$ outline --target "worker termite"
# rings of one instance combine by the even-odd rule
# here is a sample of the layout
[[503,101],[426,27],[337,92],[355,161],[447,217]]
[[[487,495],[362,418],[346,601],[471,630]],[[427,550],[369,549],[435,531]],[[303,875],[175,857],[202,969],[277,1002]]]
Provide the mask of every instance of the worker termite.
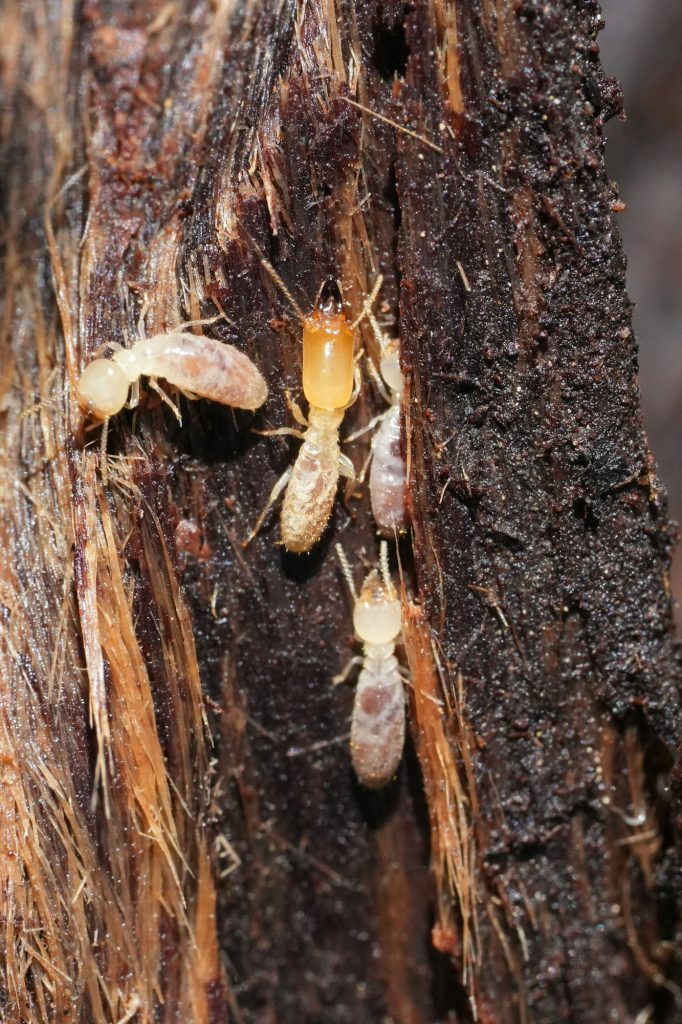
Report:
[[[378,373],[372,362],[369,364],[380,394],[390,407],[372,419],[368,425],[345,439],[346,443],[375,428],[368,457],[371,464],[369,480],[370,502],[374,518],[380,533],[389,536],[404,532],[407,527],[407,517],[405,504],[406,492],[406,465],[401,448],[401,403],[403,386],[398,339],[386,339],[381,332],[374,316],[370,312],[367,316],[382,351]],[[364,480],[367,463],[358,479]]]
[[330,518],[340,474],[354,480],[355,473],[352,461],[340,452],[339,429],[347,408],[356,400],[355,377],[355,340],[357,327],[370,311],[382,282],[379,276],[358,317],[349,323],[335,285],[323,285],[312,313],[306,316],[270,263],[259,253],[263,266],[289,301],[302,326],[302,381],[304,395],[309,404],[308,420],[294,402],[289,402],[295,421],[305,428],[304,432],[288,427],[262,432],[271,435],[289,435],[299,438],[303,443],[293,466],[289,467],[273,487],[267,503],[256,524],[244,542],[245,547],[259,531],[269,510],[286,486],[281,515],[281,537],[286,550],[297,553],[307,553],[319,540]]
[[351,570],[342,548],[337,544],[337,553],[354,601],[353,623],[356,636],[364,645],[364,657],[353,659],[335,682],[343,681],[354,664],[363,663],[356,686],[351,725],[351,760],[358,779],[366,788],[377,789],[387,784],[395,774],[402,756],[405,734],[405,699],[402,670],[394,653],[396,641],[401,632],[401,605],[389,573],[387,544],[382,540],[380,550],[380,570],[374,569],[366,577],[359,595],[356,591]]
[[[147,375],[150,384],[180,419],[178,409],[156,382],[157,378],[162,378],[192,398],[204,398],[235,407],[253,410],[263,404],[267,396],[267,385],[260,372],[247,356],[232,346],[211,338],[189,333],[175,332],[141,339],[128,349],[113,343],[106,343],[113,351],[112,359],[96,358],[85,367],[78,382],[78,400],[83,411],[95,420],[105,421],[122,410],[126,404],[131,408],[139,401],[139,378]],[[134,396],[127,402],[132,387]]]

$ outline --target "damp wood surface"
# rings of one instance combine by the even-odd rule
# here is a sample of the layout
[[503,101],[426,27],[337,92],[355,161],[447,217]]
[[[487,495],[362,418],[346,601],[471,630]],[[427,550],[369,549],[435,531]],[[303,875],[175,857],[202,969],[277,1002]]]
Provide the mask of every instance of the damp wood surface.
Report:
[[[680,959],[679,673],[667,576],[674,533],[640,418],[636,349],[615,212],[622,206],[604,165],[602,124],[620,111],[620,90],[599,65],[599,5],[502,0],[214,0],[17,1],[3,9],[1,83],[0,602],[0,1018],[8,1023],[377,1024],[682,1022]],[[286,393],[300,398],[300,324],[258,259],[262,251],[306,312],[326,279],[337,279],[354,317],[379,273],[385,277],[375,312],[388,335],[401,337],[411,533],[400,545],[410,734],[398,778],[383,791],[365,792],[353,778],[348,747],[352,688],[330,683],[354,653],[350,604],[333,547],[340,540],[359,581],[378,554],[366,487],[338,498],[329,528],[310,556],[287,555],[279,543],[278,507],[247,549],[241,545],[300,442],[254,432],[292,424]],[[105,341],[132,345],[141,316],[148,336],[221,315],[197,330],[244,350],[268,379],[269,400],[256,415],[179,397],[182,426],[142,382],[142,403],[109,423],[107,486],[103,485],[98,431],[84,431],[74,397],[79,373]],[[341,428],[343,437],[386,408],[361,364],[364,388]],[[360,470],[368,451],[368,435],[344,448]],[[361,343],[376,358],[375,340],[365,323]]]

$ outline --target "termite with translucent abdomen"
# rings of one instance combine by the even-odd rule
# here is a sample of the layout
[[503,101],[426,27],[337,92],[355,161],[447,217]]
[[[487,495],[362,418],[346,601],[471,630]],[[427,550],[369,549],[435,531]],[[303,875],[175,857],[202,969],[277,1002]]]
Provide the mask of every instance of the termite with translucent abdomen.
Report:
[[355,472],[351,460],[340,452],[339,431],[345,412],[358,396],[353,387],[355,374],[355,338],[358,325],[368,314],[383,280],[379,277],[358,318],[348,321],[337,291],[333,288],[323,287],[316,307],[308,317],[304,314],[270,263],[260,256],[263,266],[286,296],[302,325],[302,379],[304,395],[310,405],[307,421],[295,403],[289,402],[295,419],[306,431],[287,428],[263,432],[271,435],[286,434],[297,437],[303,442],[294,466],[288,468],[274,486],[264,510],[243,545],[247,545],[258,532],[269,510],[286,486],[281,515],[281,537],[286,550],[297,553],[307,553],[319,540],[330,518],[340,474],[354,480]]
[[380,551],[380,571],[373,569],[366,578],[358,596],[350,568],[342,548],[337,544],[337,553],[354,600],[353,623],[356,636],[364,645],[364,657],[352,660],[346,670],[336,681],[342,681],[353,664],[361,662],[362,666],[356,688],[352,715],[350,744],[352,764],[359,781],[367,788],[378,789],[387,784],[395,774],[402,756],[405,736],[405,697],[402,671],[394,652],[396,642],[401,632],[401,604],[389,574],[387,544],[382,540]]
[[[83,411],[95,420],[105,421],[122,410],[127,402],[131,407],[137,404],[140,376],[147,376],[151,387],[156,390],[179,418],[178,410],[156,383],[158,377],[191,396],[204,398],[234,407],[254,410],[263,404],[267,396],[267,385],[259,371],[247,356],[232,346],[200,335],[177,332],[139,339],[130,349],[108,344],[114,351],[111,359],[96,358],[85,367],[78,382],[78,400]],[[133,398],[128,402],[131,386],[133,390]]]
[[401,412],[402,378],[398,340],[391,340],[385,345],[380,364],[380,374],[389,392],[384,396],[390,403],[387,411],[381,415],[378,428],[372,439],[372,462],[369,481],[371,505],[374,517],[380,532],[391,535],[405,531],[407,527],[406,504],[406,465],[401,448],[401,436],[402,418]]
[[[387,410],[373,419],[368,426],[346,438],[346,442],[351,441],[367,431],[377,427],[372,439],[368,458],[371,462],[369,482],[370,500],[373,515],[380,533],[389,537],[407,530],[406,495],[406,465],[401,448],[401,432],[402,426],[401,403],[403,385],[398,339],[384,339],[373,315],[369,314],[368,318],[381,347],[380,377],[372,365],[372,370],[380,393],[389,406]],[[360,478],[360,483],[364,478],[366,465]]]

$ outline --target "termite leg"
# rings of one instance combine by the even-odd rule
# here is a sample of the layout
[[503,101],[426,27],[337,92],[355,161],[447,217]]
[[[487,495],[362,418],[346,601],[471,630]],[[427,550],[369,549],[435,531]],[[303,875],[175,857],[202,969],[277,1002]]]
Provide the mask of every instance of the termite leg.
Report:
[[222,319],[228,319],[222,311],[213,317],[187,321],[185,321],[167,333],[183,333],[188,327],[197,326],[210,325]]
[[360,474],[349,477],[346,485],[344,489],[344,504],[349,512],[352,513],[349,503],[352,498],[357,495],[356,486],[364,483],[365,477],[374,453],[373,447],[371,446],[361,470]]
[[293,428],[284,427],[278,428],[261,430],[253,429],[252,432],[261,436],[292,436],[297,438],[303,440],[305,436],[303,432]]
[[[305,435],[300,431],[293,428],[285,427],[280,428],[263,430],[253,430],[253,432],[262,436],[293,436],[303,441]],[[285,393],[287,405],[295,421],[306,428],[310,425],[298,404],[292,399],[288,390]]]
[[147,293],[145,293],[144,298],[141,304],[137,325],[139,339],[143,341],[146,337],[145,324],[145,319],[149,306],[149,298]]
[[170,408],[177,419],[179,424],[182,425],[182,418],[179,410],[175,404],[158,384],[155,377],[149,377],[149,385],[160,397],[165,404]]
[[200,396],[189,390],[182,388],[177,388],[180,392],[187,400],[192,401],[196,401],[200,399]]
[[374,454],[374,448],[372,444],[369,450],[367,456],[363,465],[360,473],[357,477],[357,482],[360,486],[363,484],[372,459]]
[[287,390],[285,394],[287,405],[295,421],[301,425],[307,428],[309,425],[308,421],[297,402],[291,398],[289,391]]
[[354,371],[354,382],[353,391],[349,400],[341,409],[344,411],[352,406],[359,396],[361,389],[361,377],[359,367],[356,363]]
[[378,414],[364,427],[356,431],[344,438],[342,443],[345,444],[349,443],[364,435],[376,427],[376,426],[382,419],[384,414]]
[[139,378],[131,384],[130,396],[125,406],[130,409],[138,407],[140,396],[140,385]]
[[277,500],[279,496],[287,484],[291,476],[294,466],[290,466],[282,475],[273,487],[267,502],[255,525],[242,543],[242,548],[246,548],[259,532],[270,509]]
[[343,670],[332,678],[331,682],[334,686],[342,684],[346,682],[353,668],[363,663],[363,658],[360,656],[353,656],[347,663]]
[[338,470],[340,475],[348,478],[351,480],[355,480],[355,469],[351,459],[340,453],[338,460]]

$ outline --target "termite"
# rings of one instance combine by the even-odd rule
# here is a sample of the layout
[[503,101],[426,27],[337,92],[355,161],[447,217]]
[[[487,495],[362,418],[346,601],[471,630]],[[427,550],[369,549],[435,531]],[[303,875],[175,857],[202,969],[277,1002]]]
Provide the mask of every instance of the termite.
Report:
[[313,311],[306,316],[270,263],[259,253],[263,265],[290,303],[302,327],[302,382],[304,395],[309,404],[308,420],[294,401],[289,403],[294,419],[305,428],[304,432],[288,427],[262,432],[271,435],[290,435],[300,439],[302,444],[297,458],[276,483],[256,524],[244,542],[245,547],[259,531],[269,510],[285,487],[281,516],[281,537],[286,550],[297,553],[307,553],[319,540],[330,518],[340,475],[354,480],[355,472],[352,461],[340,451],[339,430],[346,410],[356,399],[355,376],[355,340],[357,327],[370,311],[382,282],[379,276],[358,317],[349,323],[336,285],[323,285]]
[[[149,377],[149,384],[171,408],[179,420],[181,416],[176,406],[157,384],[157,378],[163,379],[191,398],[204,398],[235,407],[254,410],[263,404],[267,397],[267,385],[260,372],[247,356],[232,346],[204,336],[179,331],[140,339],[128,349],[111,342],[106,346],[113,350],[112,358],[95,358],[84,368],[78,383],[78,401],[84,413],[98,421],[106,421],[127,406],[134,407],[139,400],[139,381],[142,376]],[[133,397],[127,401],[132,387]]]
[[354,664],[362,663],[356,687],[351,724],[350,744],[352,765],[361,784],[370,789],[380,789],[393,778],[401,760],[405,736],[405,699],[402,670],[394,653],[396,642],[401,632],[401,604],[389,573],[387,544],[382,540],[380,548],[380,570],[374,569],[366,577],[358,595],[355,588],[352,572],[342,548],[337,544],[337,553],[354,602],[353,625],[357,639],[364,645],[364,656],[353,659],[334,682],[343,682]]
[[[398,339],[385,339],[374,317],[370,312],[368,318],[380,346],[381,354],[378,373],[371,360],[369,364],[380,394],[388,404],[389,408],[371,420],[367,426],[346,438],[346,443],[375,428],[367,461],[371,463],[369,481],[370,501],[372,512],[380,534],[392,537],[407,530],[406,497],[406,465],[401,448],[401,433],[402,425],[401,404],[403,384]],[[366,462],[358,481],[363,482],[367,469]]]

